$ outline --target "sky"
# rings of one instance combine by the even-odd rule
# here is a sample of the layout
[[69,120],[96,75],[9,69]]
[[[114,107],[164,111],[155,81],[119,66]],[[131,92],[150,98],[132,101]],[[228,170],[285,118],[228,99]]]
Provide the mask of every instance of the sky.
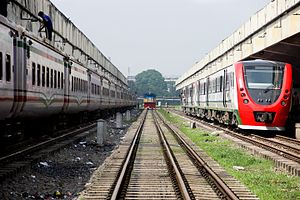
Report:
[[118,69],[126,76],[131,75],[135,75],[149,69],[154,69],[160,72],[163,76],[172,77],[179,77],[219,44],[222,40],[228,37],[254,14],[267,5],[270,0],[84,0],[51,0],[52,3],[81,30]]

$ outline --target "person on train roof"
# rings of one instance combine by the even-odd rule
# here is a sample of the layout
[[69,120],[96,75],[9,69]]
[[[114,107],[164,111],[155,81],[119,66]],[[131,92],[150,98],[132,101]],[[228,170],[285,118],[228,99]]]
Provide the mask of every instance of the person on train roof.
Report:
[[42,12],[41,10],[38,14],[38,16],[40,16],[42,18],[43,22],[39,30],[40,33],[42,29],[45,28],[46,36],[50,41],[52,41],[52,37],[53,27],[52,21],[50,17]]

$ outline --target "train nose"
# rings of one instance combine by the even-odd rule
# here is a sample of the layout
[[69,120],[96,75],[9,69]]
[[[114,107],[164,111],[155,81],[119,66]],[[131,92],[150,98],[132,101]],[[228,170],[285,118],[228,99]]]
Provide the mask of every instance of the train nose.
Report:
[[274,118],[275,114],[274,112],[254,112],[254,116],[256,121],[257,122],[272,123]]

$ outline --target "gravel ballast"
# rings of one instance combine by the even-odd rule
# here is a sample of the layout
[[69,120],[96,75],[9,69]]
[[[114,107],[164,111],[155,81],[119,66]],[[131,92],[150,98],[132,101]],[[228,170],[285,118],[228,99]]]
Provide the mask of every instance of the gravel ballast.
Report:
[[[104,161],[113,151],[120,142],[124,136],[128,127],[130,126],[130,122],[126,123],[124,121],[124,128],[120,129],[115,129],[115,121],[111,119],[112,120],[107,120],[107,129],[109,136],[103,146],[97,145],[96,130],[87,138],[68,146],[53,155],[50,155],[46,158],[36,163],[32,166],[14,177],[1,183],[0,200],[39,199],[45,199],[49,200],[54,199],[76,199],[79,193],[84,189],[85,185],[89,180],[92,174]],[[134,113],[133,119],[137,116],[137,112]]]

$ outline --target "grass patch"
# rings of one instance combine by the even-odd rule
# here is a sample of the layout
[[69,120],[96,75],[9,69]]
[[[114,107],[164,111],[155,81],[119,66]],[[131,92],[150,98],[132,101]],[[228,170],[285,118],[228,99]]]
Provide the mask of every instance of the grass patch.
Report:
[[[184,133],[196,144],[215,160],[231,175],[242,182],[244,184],[262,200],[300,200],[300,177],[296,177],[290,176],[285,173],[275,172],[273,162],[269,160],[253,156],[244,150],[236,147],[231,141],[225,140],[217,136],[213,136],[205,132],[198,129],[190,129],[189,123],[185,122],[179,117],[171,114],[164,110],[159,110],[167,120],[173,123],[176,123],[180,130]],[[233,166],[241,166],[245,169],[238,171],[233,169]]]

